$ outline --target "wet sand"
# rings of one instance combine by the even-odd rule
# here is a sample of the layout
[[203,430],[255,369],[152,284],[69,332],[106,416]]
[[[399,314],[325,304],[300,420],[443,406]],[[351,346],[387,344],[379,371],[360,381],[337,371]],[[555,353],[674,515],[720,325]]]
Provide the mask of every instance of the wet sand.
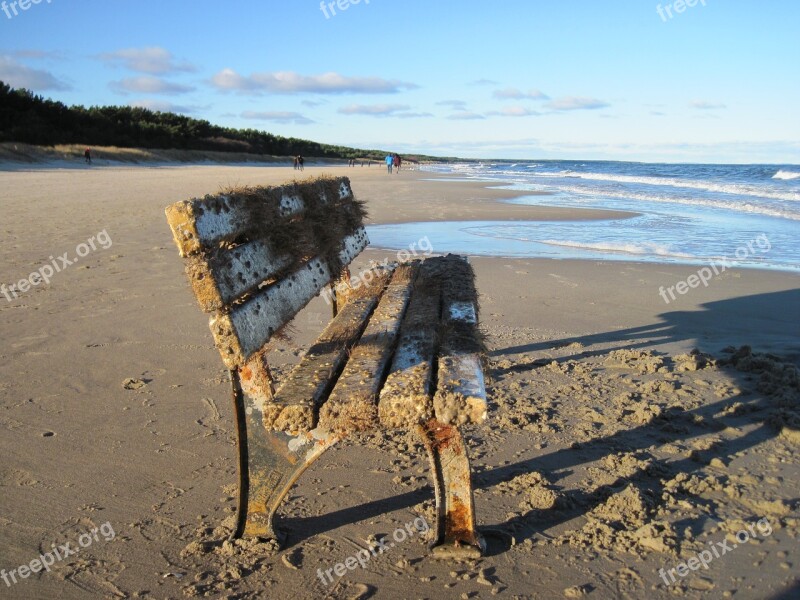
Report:
[[[12,598],[198,597],[353,598],[641,598],[789,597],[797,579],[798,497],[800,291],[796,274],[733,269],[666,306],[657,289],[687,278],[698,267],[570,260],[474,258],[483,325],[489,337],[489,421],[468,430],[479,526],[494,529],[488,555],[475,563],[451,564],[428,560],[423,535],[414,536],[327,585],[317,576],[373,540],[421,517],[433,524],[433,503],[425,457],[418,442],[401,431],[346,442],[323,457],[290,493],[281,518],[291,531],[286,549],[275,556],[260,545],[223,543],[235,507],[236,451],[227,375],[187,283],[162,210],[169,203],[229,186],[281,183],[298,175],[291,168],[240,166],[0,170],[0,205],[3,211],[0,283],[10,284],[93,238],[97,248],[11,302],[0,296],[0,423],[1,569],[12,570],[96,528],[98,537],[76,554],[10,586],[0,580],[0,596]],[[302,175],[347,174],[374,223],[450,220],[587,219],[625,217],[611,212],[503,204],[517,194],[471,182],[423,181],[431,176],[410,171],[392,176],[376,167],[308,167]],[[278,377],[295,364],[328,318],[328,307],[319,297],[295,320],[293,340],[278,344],[271,358]],[[358,257],[354,270],[395,253],[371,248]],[[731,549],[694,570],[692,559],[725,543]],[[113,541],[103,538],[102,525],[113,527]],[[104,249],[100,232],[114,243]]]

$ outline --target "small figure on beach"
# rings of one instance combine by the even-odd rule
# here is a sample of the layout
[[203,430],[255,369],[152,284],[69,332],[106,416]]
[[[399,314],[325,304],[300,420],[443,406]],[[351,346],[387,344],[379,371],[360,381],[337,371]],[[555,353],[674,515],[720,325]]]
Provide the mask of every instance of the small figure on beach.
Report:
[[92,163],[91,154],[91,149],[87,147],[84,152],[85,163],[87,164],[91,164]]
[[388,174],[392,175],[393,164],[394,158],[392,154],[388,154],[385,158],[385,162],[387,166],[388,172]]
[[393,160],[393,165],[395,168],[397,173],[399,174],[401,163],[401,158],[399,154],[395,154]]
[[303,171],[304,169],[304,160],[302,156],[301,155],[297,155],[294,159],[294,169]]

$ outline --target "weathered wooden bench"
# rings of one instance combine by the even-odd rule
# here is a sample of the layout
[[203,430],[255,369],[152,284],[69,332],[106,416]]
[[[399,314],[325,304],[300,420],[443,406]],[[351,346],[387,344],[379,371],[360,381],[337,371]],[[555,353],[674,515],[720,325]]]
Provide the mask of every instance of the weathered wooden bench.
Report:
[[[210,314],[210,326],[215,343],[231,375],[238,435],[240,491],[235,537],[250,536],[278,539],[272,520],[282,500],[306,467],[346,435],[375,428],[410,428],[419,432],[430,459],[437,514],[433,556],[479,557],[486,545],[477,531],[467,450],[458,426],[484,421],[488,408],[481,364],[482,345],[478,327],[474,273],[465,258],[452,255],[371,268],[352,278],[347,265],[369,244],[363,225],[364,208],[353,196],[348,178],[327,178],[269,188],[251,188],[175,203],[165,211],[193,290],[202,309]],[[333,306],[334,318],[277,390],[267,362],[268,341],[323,289]]]

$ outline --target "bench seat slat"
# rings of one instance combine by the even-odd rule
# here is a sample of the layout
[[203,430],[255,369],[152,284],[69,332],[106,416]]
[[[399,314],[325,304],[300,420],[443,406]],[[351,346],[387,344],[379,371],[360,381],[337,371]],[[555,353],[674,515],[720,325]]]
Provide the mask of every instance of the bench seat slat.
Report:
[[418,266],[418,262],[399,266],[395,271],[391,280],[357,345],[353,349],[349,359],[329,398],[321,407],[319,422],[323,428],[336,433],[345,433],[370,429],[377,425],[377,396],[388,368],[408,302]]
[[292,371],[276,393],[274,399],[264,405],[264,426],[268,429],[293,433],[312,430],[316,425],[318,408],[330,392],[337,375],[341,372],[350,350],[364,330],[391,275],[391,269],[375,274],[370,284],[359,289],[358,296],[350,300],[329,324],[301,361]]
[[474,272],[464,257],[449,255],[438,259],[441,267],[448,275],[444,280],[442,293],[443,325],[438,364],[438,383],[434,401],[434,409],[437,420],[450,425],[475,424],[483,422],[487,415],[487,404],[485,383],[481,365],[481,356],[483,345],[477,325],[477,294],[474,283]]
[[386,381],[381,391],[378,410],[381,423],[387,427],[407,427],[411,424],[426,422],[433,417],[432,386],[435,367],[435,356],[440,316],[440,281],[433,271],[434,259],[428,259],[421,265],[401,331],[397,349]]
[[481,423],[487,418],[487,402],[485,384],[479,355],[475,353],[467,354],[445,355],[439,357],[439,381],[434,399],[434,408],[437,421],[450,425],[477,424]]
[[[333,277],[327,264],[322,258],[318,257],[309,261],[293,273],[272,285],[261,290],[244,303],[233,307],[229,314],[217,314],[211,318],[210,327],[223,361],[230,368],[241,366],[251,356],[262,348],[276,332],[292,319]],[[369,243],[363,228],[343,241],[339,259],[346,265]]]

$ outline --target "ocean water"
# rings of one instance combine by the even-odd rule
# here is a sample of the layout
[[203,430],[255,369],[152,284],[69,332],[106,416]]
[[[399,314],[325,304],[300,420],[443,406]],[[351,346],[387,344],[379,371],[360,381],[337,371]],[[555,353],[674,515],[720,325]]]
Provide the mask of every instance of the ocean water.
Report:
[[[520,204],[625,210],[637,213],[635,217],[597,221],[467,222],[424,223],[372,226],[368,230],[373,246],[400,250],[426,235],[436,252],[523,257],[577,258],[694,264],[727,261],[731,266],[773,269],[800,272],[800,165],[722,165],[637,163],[602,161],[558,161],[483,162],[427,166],[422,169],[450,179],[484,181],[488,186],[517,190],[521,196],[511,201]],[[525,192],[549,192],[545,195],[530,195]]]

